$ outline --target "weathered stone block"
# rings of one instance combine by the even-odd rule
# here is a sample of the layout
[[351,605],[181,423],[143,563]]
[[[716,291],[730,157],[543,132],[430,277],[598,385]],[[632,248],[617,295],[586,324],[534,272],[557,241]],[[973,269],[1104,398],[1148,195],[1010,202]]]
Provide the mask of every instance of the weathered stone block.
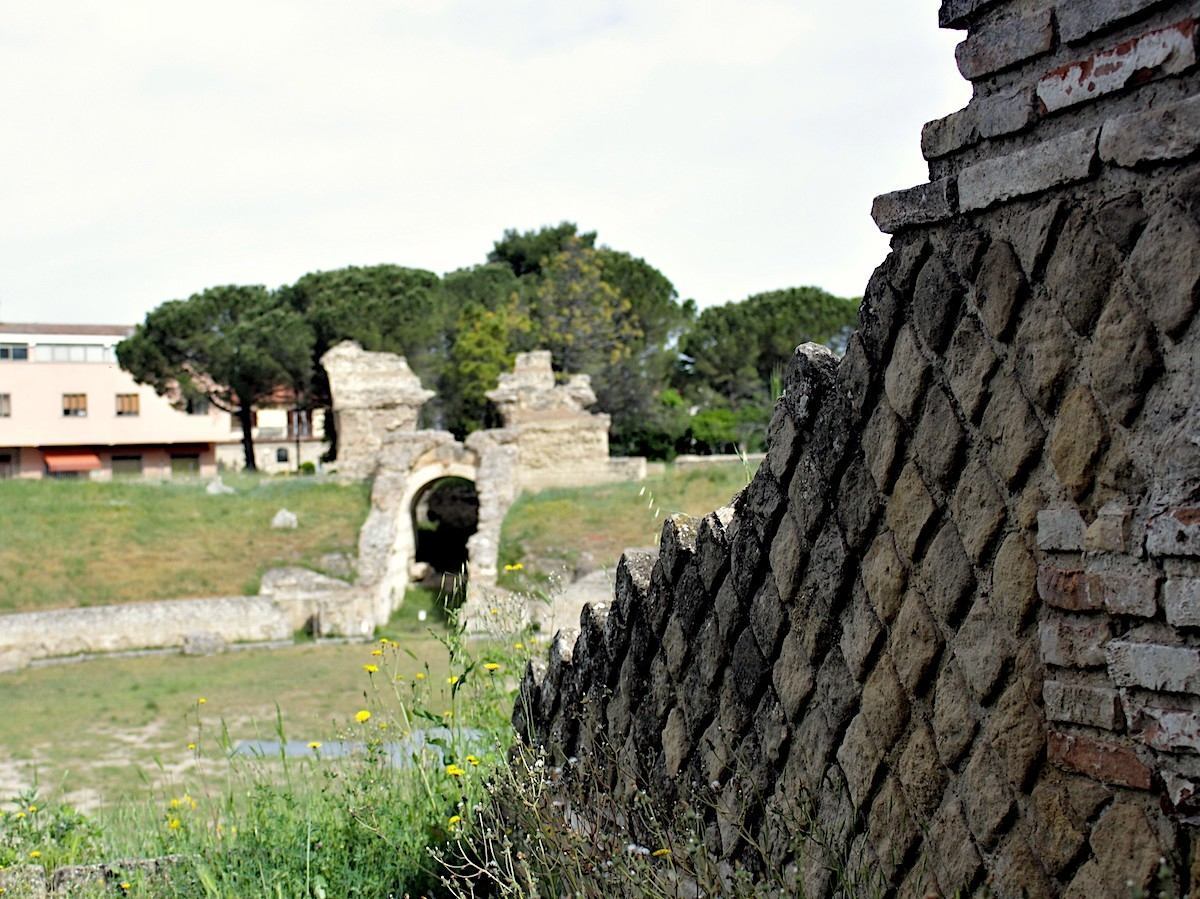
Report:
[[1082,569],[1062,569],[1051,563],[1045,563],[1038,567],[1038,595],[1047,605],[1069,611],[1088,611],[1097,610],[1103,607],[1102,597],[1094,595],[1088,588],[1087,579]]
[[981,14],[997,4],[1000,0],[943,0],[939,9],[939,24],[941,28],[964,29]]
[[934,735],[930,727],[922,722],[915,727],[900,757],[897,767],[897,773],[911,807],[915,814],[926,820],[932,815],[941,801],[948,779],[947,773],[938,756]]
[[1065,42],[1074,43],[1143,13],[1152,7],[1162,5],[1162,0],[1068,0],[1058,6],[1057,15],[1060,37]]
[[961,617],[964,598],[974,589],[975,581],[973,570],[954,525],[951,521],[946,521],[931,542],[921,566],[923,590],[933,613],[942,623],[951,626],[956,625]]
[[991,697],[1001,675],[1013,657],[1014,648],[1012,639],[997,626],[988,597],[980,597],[972,607],[960,629],[953,639],[953,652],[960,671],[979,699],[985,700]]
[[884,398],[880,398],[865,428],[862,441],[865,461],[877,488],[881,493],[885,493],[891,488],[895,474],[897,460],[901,457],[903,425]]
[[1075,771],[1109,784],[1137,789],[1150,789],[1151,771],[1132,750],[1121,744],[1081,735],[1071,735],[1053,731],[1048,734],[1048,758],[1050,762],[1068,770]]
[[1089,102],[1123,89],[1131,84],[1142,83],[1156,77],[1179,74],[1196,64],[1196,54],[1194,42],[1195,20],[1190,19],[1164,29],[1143,34],[1074,62],[1059,67],[1046,74],[1037,84],[1037,94],[1047,112],[1054,112],[1085,102]]
[[751,605],[750,616],[751,627],[758,645],[768,659],[775,657],[775,651],[785,620],[785,613],[778,593],[772,580],[767,578],[757,592]]
[[1032,792],[1031,836],[1039,847],[1039,855],[1042,863],[1052,876],[1057,876],[1079,852],[1086,840],[1086,836],[1080,826],[1077,813],[1071,804],[1067,789],[1055,779],[1048,776],[1040,779]]
[[978,746],[963,772],[961,793],[969,826],[979,844],[986,849],[993,846],[1013,806],[1013,794],[1002,773],[1003,767],[990,747],[985,743]]
[[886,511],[886,522],[894,534],[896,546],[902,556],[910,560],[914,557],[937,510],[936,506],[915,465],[909,463],[903,470],[894,487]]
[[1080,385],[1068,393],[1061,406],[1049,444],[1049,456],[1059,481],[1079,500],[1091,487],[1094,478],[1095,462],[1108,439],[1108,428],[1090,390]]
[[969,745],[977,726],[970,692],[962,675],[955,664],[951,663],[944,666],[935,686],[933,723],[939,755],[947,767],[955,765]]
[[1121,255],[1115,244],[1102,232],[1090,210],[1077,208],[1068,217],[1046,271],[1045,280],[1051,296],[1058,304],[1068,322],[1079,335],[1086,335],[1090,332],[1103,303],[1112,290],[1120,268]]
[[945,490],[950,484],[965,437],[950,401],[945,392],[939,387],[933,385],[928,392],[923,413],[917,425],[914,447],[922,471],[929,480]]
[[998,361],[975,317],[966,314],[955,332],[945,358],[945,366],[951,389],[964,414],[971,422],[978,422],[987,393],[987,386]]
[[[1143,895],[1150,892],[1163,858],[1170,852],[1160,841],[1140,804],[1131,797],[1119,797],[1093,828],[1090,842],[1097,870],[1098,887],[1089,895]],[[1165,891],[1174,892],[1168,883]]]
[[939,256],[934,255],[922,266],[915,283],[912,307],[914,323],[918,333],[927,346],[936,352],[943,350],[963,304],[964,290],[946,268]]
[[1039,625],[1039,637],[1042,659],[1047,664],[1063,667],[1082,668],[1103,666],[1106,660],[1104,647],[1111,636],[1110,623],[1104,619],[1095,619],[1080,621],[1052,617]]
[[1087,179],[1091,175],[1099,133],[1098,127],[1069,133],[1002,157],[987,159],[965,168],[959,175],[959,204],[962,211],[969,212],[984,209],[999,202],[1030,195],[1055,187]]
[[854,596],[843,618],[842,634],[839,643],[844,658],[850,671],[856,680],[862,680],[872,659],[874,652],[880,641],[883,629],[878,619],[872,610],[864,588],[859,581]]
[[1081,551],[1083,546],[1085,527],[1082,517],[1076,508],[1059,508],[1039,511],[1037,515],[1038,529],[1038,548],[1048,551]]
[[1045,438],[1045,433],[1032,407],[1024,395],[1016,378],[1003,370],[992,381],[990,398],[982,420],[982,429],[991,444],[990,457],[998,474],[1011,486],[1017,481],[1038,453]]
[[889,654],[884,652],[862,689],[861,710],[868,729],[874,738],[885,750],[895,743],[909,717],[909,702],[902,688]]
[[1136,414],[1144,398],[1144,387],[1152,374],[1159,366],[1157,344],[1154,333],[1142,311],[1132,302],[1123,281],[1118,281],[1097,325],[1093,338],[1090,356],[1091,379],[1093,388],[1112,416],[1120,423],[1128,424]]
[[772,542],[769,555],[771,570],[778,595],[784,602],[790,602],[795,593],[803,570],[804,559],[800,535],[790,513],[785,512],[781,519]]
[[1115,684],[1120,687],[1137,687],[1158,691],[1200,694],[1200,651],[1195,648],[1118,640],[1112,640],[1106,648],[1108,670]]
[[752,627],[744,630],[734,647],[730,667],[733,677],[733,684],[740,699],[745,703],[754,698],[768,670],[768,666],[754,637]]
[[997,20],[971,33],[956,49],[955,55],[959,70],[966,79],[975,81],[1048,52],[1053,47],[1054,33],[1052,14],[1048,8],[1025,16],[1014,16]]
[[1009,633],[1015,635],[1022,629],[1037,601],[1037,564],[1020,535],[1014,533],[1007,536],[997,552],[992,571],[992,597],[999,624]]
[[879,861],[879,873],[889,880],[895,879],[899,868],[918,836],[918,828],[911,816],[903,793],[895,777],[888,777],[884,781],[867,817],[867,830],[872,848]]
[[880,496],[872,477],[868,472],[866,462],[860,457],[855,457],[848,464],[839,486],[835,512],[842,526],[846,541],[851,549],[858,551],[870,533],[879,512]]
[[960,801],[951,793],[931,821],[928,839],[934,850],[933,863],[939,882],[947,895],[955,895],[969,888],[981,863],[981,859],[972,839]]
[[1030,397],[1042,410],[1050,412],[1078,357],[1070,331],[1064,320],[1056,313],[1050,300],[1043,297],[1026,307],[1025,316],[1015,338],[1016,366],[1022,384]]
[[1006,510],[1003,500],[995,486],[991,474],[980,460],[976,458],[970,461],[961,476],[951,504],[951,510],[965,549],[975,563],[980,564],[1004,521]]
[[1102,128],[1099,148],[1102,160],[1126,167],[1132,167],[1144,163],[1161,162],[1185,158],[1200,150],[1200,95],[1178,103],[1142,112],[1131,113],[1110,119]]
[[939,630],[922,597],[916,590],[910,588],[893,625],[890,643],[891,653],[901,682],[910,693],[917,694],[926,675],[941,650],[942,640]]
[[1200,716],[1194,708],[1177,709],[1154,706],[1144,706],[1138,710],[1136,728],[1147,745],[1154,749],[1165,752],[1200,752]]
[[884,233],[892,234],[911,227],[933,224],[951,218],[957,211],[957,185],[953,178],[944,178],[933,182],[886,194],[876,197],[872,205],[871,215],[877,226]]
[[812,692],[815,680],[815,673],[810,660],[797,631],[790,631],[784,638],[779,656],[773,668],[772,679],[776,692],[785,711],[789,718],[795,718]]
[[1153,575],[1126,575],[1106,572],[1087,575],[1087,590],[1091,601],[1099,601],[1111,614],[1153,617],[1157,610],[1157,577]]
[[975,301],[982,320],[989,333],[996,339],[1006,340],[1016,314],[1028,295],[1028,284],[1012,246],[1003,240],[991,244],[985,255],[975,283]]
[[860,713],[851,722],[837,751],[837,758],[845,777],[851,800],[856,808],[862,808],[873,785],[886,749],[879,745],[870,732],[864,715]]
[[1170,578],[1164,586],[1164,605],[1168,622],[1177,627],[1200,627],[1200,578]]
[[883,622],[890,623],[899,610],[907,577],[907,570],[896,551],[894,537],[890,532],[883,532],[874,540],[863,562],[863,582],[876,613]]
[[979,137],[975,107],[968,107],[943,118],[928,123],[922,128],[921,141],[922,153],[928,161],[949,155],[978,141]]
[[1148,523],[1146,545],[1148,553],[1155,556],[1200,556],[1200,506],[1187,506],[1169,510],[1155,517]]
[[1049,680],[1043,684],[1043,698],[1048,720],[1061,721],[1112,730],[1121,730],[1124,721],[1119,696],[1115,690],[1105,687],[1095,687]]
[[912,418],[916,405],[924,391],[929,368],[920,350],[911,326],[905,325],[898,334],[892,358],[886,370],[884,382],[885,392],[893,410],[906,420]]
[[1200,226],[1177,205],[1171,204],[1155,215],[1148,224],[1129,259],[1129,270],[1137,288],[1147,315],[1161,331],[1173,336],[1179,333],[1192,318],[1200,295]]

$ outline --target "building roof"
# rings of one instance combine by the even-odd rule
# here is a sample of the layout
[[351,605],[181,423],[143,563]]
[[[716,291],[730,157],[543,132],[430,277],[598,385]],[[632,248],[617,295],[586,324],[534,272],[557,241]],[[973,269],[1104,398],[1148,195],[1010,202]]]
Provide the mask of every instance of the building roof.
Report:
[[109,336],[116,335],[127,336],[133,333],[134,325],[70,324],[24,323],[14,323],[0,322],[0,333],[17,334],[67,335],[86,336]]

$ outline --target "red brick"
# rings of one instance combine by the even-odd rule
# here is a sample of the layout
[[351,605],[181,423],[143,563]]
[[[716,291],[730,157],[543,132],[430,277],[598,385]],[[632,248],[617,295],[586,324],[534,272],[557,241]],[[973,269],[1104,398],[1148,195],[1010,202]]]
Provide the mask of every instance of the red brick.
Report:
[[1038,571],[1038,595],[1048,605],[1069,611],[1088,611],[1102,609],[1101,596],[1092,597],[1083,571],[1076,569],[1061,569],[1049,564],[1042,564]]
[[1061,767],[1081,773],[1108,784],[1148,790],[1151,784],[1151,771],[1132,750],[1125,746],[1080,735],[1072,735],[1051,731],[1048,737],[1048,757],[1051,762]]
[[1088,574],[1087,581],[1087,593],[1089,602],[1095,602],[1098,608],[1101,603],[1110,613],[1146,617],[1153,617],[1157,610],[1157,577],[1148,575],[1126,575],[1110,573]]

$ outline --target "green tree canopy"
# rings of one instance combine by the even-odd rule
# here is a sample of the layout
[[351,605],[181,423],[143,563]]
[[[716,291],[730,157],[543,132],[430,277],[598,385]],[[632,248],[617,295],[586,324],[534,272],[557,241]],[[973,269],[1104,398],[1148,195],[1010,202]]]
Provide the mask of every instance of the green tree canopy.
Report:
[[313,371],[313,333],[306,320],[287,304],[261,286],[229,286],[213,287],[185,299],[166,302],[149,313],[143,323],[117,347],[118,361],[138,381],[152,386],[159,395],[171,395],[180,407],[189,400],[205,397],[216,406],[238,416],[242,426],[246,468],[255,470],[252,435],[252,406],[267,400],[281,387],[290,387],[299,393],[307,387]]
[[545,226],[539,229],[523,232],[513,229],[506,230],[502,238],[494,243],[492,251],[488,255],[488,262],[506,264],[517,277],[540,274],[546,262],[564,250],[572,240],[589,249],[595,246],[596,232],[578,233],[577,224],[565,221],[556,226]]

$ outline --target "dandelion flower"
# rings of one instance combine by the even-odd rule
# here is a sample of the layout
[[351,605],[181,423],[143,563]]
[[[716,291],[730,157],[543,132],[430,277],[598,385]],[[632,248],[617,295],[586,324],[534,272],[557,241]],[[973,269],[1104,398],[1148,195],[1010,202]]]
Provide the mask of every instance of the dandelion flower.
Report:
[[197,705],[203,705],[207,703],[207,699],[202,696],[197,698]]
[[462,820],[461,815],[452,815],[448,820],[449,826],[454,827],[460,824]]
[[447,678],[447,683],[451,685],[457,684],[460,680],[460,676],[456,675],[452,675]]
[[474,766],[479,766],[480,762],[479,758],[473,755],[468,755],[464,758],[468,763]]
[[388,722],[384,721],[380,721],[378,725],[380,730],[388,730]]
[[28,812],[32,814],[37,812],[40,808],[35,804],[31,804],[28,808]]
[[426,679],[426,676],[424,672],[419,672],[414,676],[417,681]]
[[359,723],[364,723],[371,718],[371,711],[363,709],[358,711],[355,715],[355,720]]
[[26,816],[25,812],[21,811],[21,812],[16,813],[15,818],[18,820],[24,819]]
[[501,669],[501,665],[495,662],[488,662],[483,665],[484,669],[490,673],[494,673]]
[[34,859],[40,858],[42,854],[40,850],[33,850],[29,852],[29,858]]
[[667,857],[671,855],[671,850],[668,848],[661,848],[652,852],[651,855],[656,858],[660,858]]
[[176,798],[171,798],[168,803],[168,807],[171,809],[178,809],[182,804],[180,799]]
[[309,749],[315,750],[320,748],[322,745],[321,741],[310,741],[307,745]]
[[456,764],[451,764],[446,766],[446,774],[452,777],[462,777],[466,772],[462,767]]
[[195,751],[197,747],[197,744],[193,742],[189,742],[187,745],[187,749],[190,751]]
[[442,717],[445,719],[449,719],[453,718],[453,712],[450,710],[446,710],[442,712]]
[[127,882],[128,881],[124,881],[119,884],[120,890],[127,892],[131,889],[131,883]]
[[513,648],[518,651],[523,651],[525,648],[524,643],[518,642],[513,644]]
[[380,657],[383,655],[383,651],[379,649],[371,650],[371,655],[374,657]]
[[379,670],[378,666],[373,664],[364,664],[362,667],[365,672],[369,674],[373,674],[378,672]]
[[169,830],[175,831],[181,828],[181,820],[177,817],[173,817],[168,820],[167,826]]
[[388,638],[384,637],[380,639],[380,645],[385,646],[389,645],[391,642]]

